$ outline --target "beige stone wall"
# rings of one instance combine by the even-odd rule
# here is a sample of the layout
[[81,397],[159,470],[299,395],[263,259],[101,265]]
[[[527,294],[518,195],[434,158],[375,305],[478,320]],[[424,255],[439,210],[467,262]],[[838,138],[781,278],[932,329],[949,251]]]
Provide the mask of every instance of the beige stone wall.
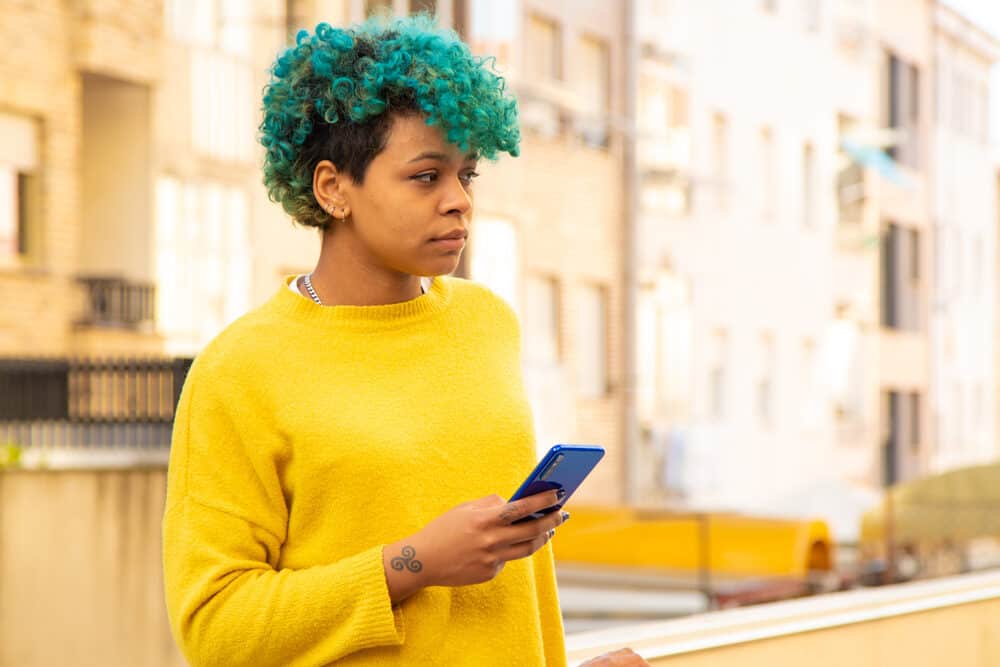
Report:
[[833,628],[651,661],[653,667],[714,667],[718,665],[737,665],[741,667],[771,667],[775,665],[794,665],[807,663],[812,667],[935,667],[942,665],[984,666],[1000,664],[1000,600],[979,603],[837,628]]
[[862,589],[657,622],[570,635],[567,642],[570,665],[577,665],[585,659],[622,646],[631,646],[654,666],[677,667],[706,667],[720,665],[744,667],[807,665],[811,667],[887,667],[992,666],[1000,663],[1000,577],[995,571],[871,589]]
[[0,473],[0,651],[0,664],[24,667],[77,664],[119,666],[168,667],[186,665],[169,632],[164,600],[161,561],[161,523],[165,494],[165,468],[121,471],[17,471]]
[[42,201],[42,215],[45,219],[40,252],[27,267],[0,265],[0,353],[60,352],[67,344],[67,315],[70,305],[79,219],[78,152],[80,147],[79,78],[73,73],[72,50],[63,46],[71,42],[75,25],[61,1],[47,0],[33,3],[9,3],[3,7],[3,19],[0,23],[0,40],[5,46],[0,56],[0,108],[7,112],[31,117],[39,123]]

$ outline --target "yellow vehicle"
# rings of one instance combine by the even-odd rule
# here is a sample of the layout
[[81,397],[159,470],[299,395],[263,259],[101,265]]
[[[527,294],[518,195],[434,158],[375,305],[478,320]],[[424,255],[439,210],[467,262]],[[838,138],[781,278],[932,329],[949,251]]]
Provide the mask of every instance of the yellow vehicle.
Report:
[[827,524],[823,521],[758,517],[727,513],[683,513],[659,510],[574,505],[571,509],[572,519],[560,528],[553,547],[558,567],[562,573],[581,571],[638,574],[676,581],[678,585],[701,589],[721,607],[806,594],[831,587],[834,547]]
[[871,571],[878,571],[881,566],[886,581],[956,573],[995,564],[1000,560],[1000,462],[963,468],[897,484],[889,489],[880,505],[863,515],[860,530],[860,555]]

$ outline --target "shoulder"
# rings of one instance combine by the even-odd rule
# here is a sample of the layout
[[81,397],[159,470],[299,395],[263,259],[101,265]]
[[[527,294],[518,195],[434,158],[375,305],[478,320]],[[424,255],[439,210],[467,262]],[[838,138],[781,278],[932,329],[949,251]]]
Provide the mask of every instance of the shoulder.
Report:
[[189,376],[240,383],[244,378],[251,378],[258,373],[260,365],[275,356],[275,345],[282,345],[281,325],[262,304],[239,317],[226,326],[203,347],[195,357]]
[[507,301],[494,291],[482,283],[472,280],[454,277],[448,277],[456,304],[463,308],[475,310],[494,317],[503,319],[517,326],[518,320],[517,314]]

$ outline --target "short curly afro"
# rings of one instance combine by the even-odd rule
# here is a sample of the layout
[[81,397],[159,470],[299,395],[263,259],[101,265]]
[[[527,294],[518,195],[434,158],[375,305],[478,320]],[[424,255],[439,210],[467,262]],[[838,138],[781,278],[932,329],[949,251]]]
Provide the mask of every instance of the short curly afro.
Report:
[[487,160],[495,160],[501,151],[517,157],[520,138],[515,99],[505,92],[505,80],[493,70],[491,58],[476,57],[453,31],[440,29],[427,14],[395,19],[375,17],[346,30],[320,23],[313,34],[300,30],[295,43],[277,58],[264,91],[260,141],[266,150],[263,168],[268,195],[301,225],[326,228],[331,220],[315,201],[312,190],[313,172],[320,161],[326,158],[360,184],[370,163],[384,147],[394,114],[421,114],[429,125],[439,126],[448,141]]

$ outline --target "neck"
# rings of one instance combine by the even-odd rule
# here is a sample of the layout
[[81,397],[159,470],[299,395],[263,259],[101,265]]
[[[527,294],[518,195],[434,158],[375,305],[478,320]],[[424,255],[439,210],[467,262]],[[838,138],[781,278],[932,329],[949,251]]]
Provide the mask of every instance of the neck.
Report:
[[352,237],[327,230],[323,234],[320,256],[311,277],[312,286],[324,305],[374,306],[405,302],[416,298],[422,293],[420,277],[380,267],[373,257],[367,257],[362,248],[352,248]]

